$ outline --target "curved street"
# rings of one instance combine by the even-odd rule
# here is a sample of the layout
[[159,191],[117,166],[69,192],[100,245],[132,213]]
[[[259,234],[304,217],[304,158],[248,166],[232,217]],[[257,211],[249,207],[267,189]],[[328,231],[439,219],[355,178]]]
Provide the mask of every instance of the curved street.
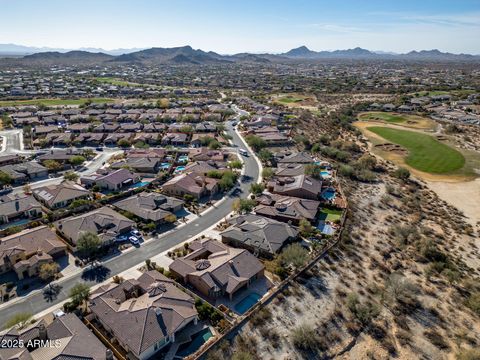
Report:
[[[162,235],[145,243],[140,247],[112,258],[103,262],[104,267],[109,271],[107,279],[124,271],[142,264],[145,260],[163,252],[206,230],[227,216],[231,212],[233,200],[237,197],[245,197],[249,192],[250,183],[258,181],[260,174],[259,166],[253,154],[249,153],[249,157],[244,157],[245,175],[237,187],[240,191],[236,190],[235,195],[230,195],[223,201],[193,221],[162,236]],[[67,299],[70,289],[79,282],[84,282],[91,286],[100,284],[96,281],[85,281],[82,277],[82,272],[55,282],[61,287],[61,291],[53,301],[46,301],[42,291],[36,291],[22,299],[14,300],[9,306],[8,302],[0,308],[0,323],[5,323],[13,314],[24,312],[36,314],[49,308]],[[250,152],[240,137],[234,130],[232,125],[229,121],[226,125],[227,131],[231,136],[234,146],[244,148]]]

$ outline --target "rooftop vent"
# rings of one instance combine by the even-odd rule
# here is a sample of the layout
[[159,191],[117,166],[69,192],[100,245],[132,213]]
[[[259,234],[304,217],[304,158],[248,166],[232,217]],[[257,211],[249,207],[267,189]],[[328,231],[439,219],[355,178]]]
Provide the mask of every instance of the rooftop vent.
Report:
[[150,298],[151,297],[157,296],[159,295],[165,292],[166,292],[166,288],[165,284],[156,282],[154,282],[147,288],[147,292]]
[[196,270],[204,270],[210,267],[211,265],[210,261],[206,259],[201,259],[197,261],[196,260],[195,266]]

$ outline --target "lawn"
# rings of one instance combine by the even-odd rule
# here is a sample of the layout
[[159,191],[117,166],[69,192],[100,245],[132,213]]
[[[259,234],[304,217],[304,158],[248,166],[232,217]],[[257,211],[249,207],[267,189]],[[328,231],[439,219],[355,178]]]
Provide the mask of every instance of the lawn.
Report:
[[460,169],[465,165],[465,158],[460,152],[451,147],[440,142],[431,136],[417,132],[383,127],[369,127],[366,129],[372,132],[391,142],[399,145],[408,150],[408,155],[405,159],[406,164],[415,169],[425,172],[435,174],[448,174]]
[[405,116],[397,114],[393,114],[384,112],[368,112],[360,114],[359,115],[358,117],[360,121],[361,120],[367,121],[372,120],[378,120],[387,122],[392,123],[401,123],[406,121],[407,119]]
[[16,106],[39,105],[51,106],[68,105],[82,105],[89,101],[93,103],[109,103],[114,101],[113,99],[105,98],[83,98],[81,99],[43,99],[21,100],[12,100],[0,101],[0,106]]
[[340,219],[343,211],[341,210],[333,209],[323,208],[319,215],[319,220],[330,221],[335,221]]
[[304,100],[304,98],[297,97],[291,96],[284,96],[286,97],[281,97],[277,100],[280,102],[285,103],[295,103],[300,102]]

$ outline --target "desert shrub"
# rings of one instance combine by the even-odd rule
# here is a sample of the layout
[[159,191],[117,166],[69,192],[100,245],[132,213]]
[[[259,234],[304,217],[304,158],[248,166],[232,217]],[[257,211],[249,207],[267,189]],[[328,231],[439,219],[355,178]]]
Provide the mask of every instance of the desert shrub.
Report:
[[301,324],[293,329],[291,332],[291,337],[293,344],[297,349],[305,351],[313,351],[317,349],[318,340],[318,336],[315,330],[310,325],[306,324]]

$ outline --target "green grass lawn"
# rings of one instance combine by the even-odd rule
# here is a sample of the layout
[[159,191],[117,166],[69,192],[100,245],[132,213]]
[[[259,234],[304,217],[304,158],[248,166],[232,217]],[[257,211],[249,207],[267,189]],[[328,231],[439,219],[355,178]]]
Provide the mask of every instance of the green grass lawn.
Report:
[[285,103],[293,103],[300,102],[304,100],[304,98],[290,96],[284,96],[286,97],[281,97],[277,100],[280,102]]
[[89,100],[94,103],[109,103],[114,101],[114,99],[104,98],[84,98],[80,99],[43,99],[21,100],[12,100],[0,101],[0,106],[15,106],[38,105],[52,106],[65,105],[80,105],[84,104]]
[[409,153],[405,160],[408,165],[418,170],[429,173],[436,174],[448,174],[460,169],[465,165],[465,158],[460,152],[451,147],[440,142],[431,136],[417,132],[396,129],[384,127],[368,127],[367,129],[387,140],[391,142],[399,145],[407,149]]
[[359,115],[359,120],[379,120],[391,123],[400,123],[404,122],[408,119],[407,118],[401,115],[396,114],[392,114],[384,112],[366,112],[368,113],[363,113]]
[[323,208],[319,215],[319,220],[330,221],[335,221],[340,219],[343,211],[341,210],[333,209]]

